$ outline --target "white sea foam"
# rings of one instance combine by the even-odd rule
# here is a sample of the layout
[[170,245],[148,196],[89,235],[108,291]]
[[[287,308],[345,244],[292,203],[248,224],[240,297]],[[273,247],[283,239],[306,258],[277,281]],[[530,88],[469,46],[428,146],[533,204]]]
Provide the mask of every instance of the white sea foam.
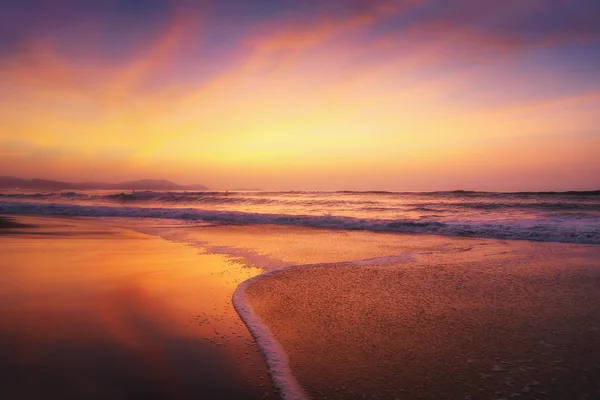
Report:
[[134,207],[106,205],[83,205],[77,204],[4,201],[0,199],[0,212],[10,214],[24,214],[103,217],[163,218],[170,219],[199,221],[228,224],[268,224],[354,230],[434,234],[439,235],[562,242],[577,243],[600,244],[600,225],[597,217],[577,218],[566,218],[555,216],[541,217],[534,219],[500,219],[496,220],[466,219],[446,219],[436,220],[366,218],[332,215],[311,215],[209,210],[192,208],[150,207]]
[[275,275],[292,269],[316,267],[367,266],[379,266],[396,265],[403,262],[409,262],[414,260],[414,256],[423,252],[413,252],[411,253],[402,253],[395,255],[343,262],[300,265],[295,265],[272,270],[244,281],[237,287],[233,295],[232,300],[235,309],[256,341],[260,351],[265,359],[271,377],[275,386],[285,400],[309,400],[308,396],[296,379],[290,367],[287,354],[271,332],[267,325],[255,314],[251,305],[246,296],[246,289],[253,283],[266,277]]
[[108,217],[163,218],[229,224],[263,224],[286,225],[338,229],[434,234],[439,235],[547,241],[574,243],[600,244],[600,227],[595,219],[582,221],[573,219],[561,220],[556,218],[529,220],[500,220],[496,221],[480,220],[462,220],[426,221],[406,219],[383,219],[328,215],[297,215],[208,210],[192,208],[144,207],[66,204],[27,202],[0,201],[0,213],[12,214],[62,215],[67,216]]
[[274,385],[280,392],[283,399],[288,400],[308,400],[309,397],[300,385],[294,376],[290,368],[287,354],[268,328],[253,311],[251,304],[248,302],[245,293],[246,289],[252,282],[265,276],[264,274],[247,280],[241,283],[236,289],[233,295],[232,300],[235,309],[238,314],[254,338],[262,355],[266,362],[268,370]]

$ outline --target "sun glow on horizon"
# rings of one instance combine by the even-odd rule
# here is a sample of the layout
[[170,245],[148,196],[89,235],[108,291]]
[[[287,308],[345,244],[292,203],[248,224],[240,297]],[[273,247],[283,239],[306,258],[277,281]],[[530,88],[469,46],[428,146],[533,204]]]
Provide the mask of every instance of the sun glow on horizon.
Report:
[[[80,24],[47,36],[31,35],[16,48],[0,55],[0,83],[5,105],[0,112],[0,170],[3,175],[37,176],[78,181],[136,179],[142,177],[164,177],[182,183],[202,183],[213,188],[258,187],[269,189],[347,189],[440,190],[460,188],[494,190],[594,189],[600,186],[600,116],[600,79],[584,70],[574,73],[567,57],[564,68],[548,67],[537,53],[560,52],[586,43],[597,44],[598,36],[571,43],[560,35],[547,42],[524,43],[508,40],[509,35],[444,24],[435,20],[401,22],[420,2],[377,2],[335,18],[327,13],[309,20],[285,14],[268,19],[255,18],[235,24],[224,16],[210,19],[210,9],[177,11],[158,28],[138,31],[127,29],[108,32]],[[126,50],[119,37],[132,38]]]

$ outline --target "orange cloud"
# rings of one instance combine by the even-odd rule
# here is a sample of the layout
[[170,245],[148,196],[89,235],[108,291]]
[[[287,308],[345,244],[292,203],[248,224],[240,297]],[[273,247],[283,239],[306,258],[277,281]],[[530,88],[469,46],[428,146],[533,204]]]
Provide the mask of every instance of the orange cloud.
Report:
[[0,78],[7,84],[18,90],[27,91],[29,95],[34,94],[46,97],[60,93],[64,95],[71,95],[86,87],[85,82],[72,64],[57,55],[51,39],[45,38],[26,45],[23,52],[14,56],[5,58],[0,60]]
[[598,106],[600,106],[600,91],[593,91],[595,92],[583,93],[555,98],[547,98],[540,100],[513,105],[494,110],[494,113],[499,114],[523,114],[537,112],[549,112],[549,109],[553,109],[571,107],[575,105],[580,105],[581,103],[598,102]]
[[122,99],[130,94],[135,93],[138,88],[152,78],[160,78],[157,74],[164,68],[168,66],[172,63],[185,35],[190,33],[191,28],[198,23],[197,19],[180,11],[174,14],[167,25],[164,29],[147,49],[140,51],[138,55],[133,57],[129,63],[115,71],[104,93],[105,101],[113,101]]
[[[116,180],[115,175],[140,174],[164,177],[191,183],[195,180],[211,185],[288,187],[319,181],[320,188],[356,177],[356,188],[376,182],[393,181],[400,172],[415,175],[403,182],[432,179],[438,182],[456,175],[480,179],[486,173],[503,174],[502,167],[514,173],[520,169],[556,168],[555,153],[560,146],[541,145],[547,132],[585,131],[591,124],[566,113],[564,108],[598,100],[597,91],[529,103],[519,98],[518,85],[546,84],[540,77],[514,76],[506,90],[514,92],[507,105],[499,106],[484,94],[499,88],[497,70],[492,71],[485,55],[519,50],[528,44],[503,36],[490,36],[446,22],[411,26],[400,33],[376,33],[375,25],[416,5],[404,2],[368,2],[357,11],[337,18],[320,16],[310,21],[289,20],[272,22],[250,29],[245,39],[211,59],[207,55],[180,57],[198,18],[177,13],[149,46],[134,53],[124,64],[107,59],[88,69],[58,55],[50,42],[41,43],[19,56],[5,60],[0,75],[20,87],[12,93],[11,109],[0,110],[0,122],[7,133],[0,133],[0,140],[19,135],[33,143],[32,149],[8,152],[12,161],[0,163],[4,169],[16,165],[32,174],[39,170],[75,180],[93,173]],[[214,74],[179,80],[179,68],[209,61],[218,65]],[[481,104],[466,103],[469,85],[476,77],[483,83]],[[578,138],[567,158],[574,163],[593,163],[588,154],[578,156],[585,140]],[[34,147],[67,149],[62,153],[39,158]],[[438,35],[444,27],[449,28],[443,39]],[[542,118],[529,118],[552,109]],[[454,47],[466,43],[462,54]],[[466,59],[468,66],[453,67]],[[210,171],[209,177],[195,178]]]

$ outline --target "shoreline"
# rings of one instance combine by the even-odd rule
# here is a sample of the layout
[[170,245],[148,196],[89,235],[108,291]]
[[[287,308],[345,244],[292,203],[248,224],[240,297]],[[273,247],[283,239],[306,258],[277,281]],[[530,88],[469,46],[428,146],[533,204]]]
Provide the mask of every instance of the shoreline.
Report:
[[[288,400],[310,400],[311,398],[304,390],[296,378],[289,364],[289,357],[269,328],[254,311],[246,293],[248,288],[264,279],[275,277],[290,271],[317,268],[335,268],[369,266],[380,265],[381,262],[389,262],[390,257],[377,257],[370,259],[340,262],[293,265],[263,272],[240,283],[233,294],[232,299],[234,308],[256,341],[258,347],[265,360],[275,387],[278,389],[283,399]],[[406,253],[407,259],[412,253]]]
[[[35,223],[36,228],[24,230],[28,235],[12,235],[12,229],[6,230],[10,235],[4,237],[13,240],[38,240],[43,249],[47,239],[40,234],[48,230],[75,238],[87,237],[87,241],[99,239],[103,244],[107,239],[121,237],[115,232],[123,229],[132,232],[126,236],[136,244],[134,237],[145,237],[146,243],[154,243],[162,249],[152,257],[168,260],[168,264],[179,263],[173,256],[175,250],[188,253],[185,263],[181,258],[181,267],[188,273],[197,273],[199,260],[204,259],[225,264],[214,272],[218,277],[214,283],[226,284],[230,291],[226,298],[225,313],[233,312],[240,325],[225,325],[207,337],[214,337],[206,341],[213,347],[219,348],[234,356],[229,360],[238,364],[247,360],[247,347],[227,348],[229,341],[243,329],[252,342],[258,359],[265,363],[264,372],[268,373],[274,386],[268,390],[267,397],[272,399],[274,388],[279,389],[279,395],[286,400],[301,400],[324,397],[342,399],[354,399],[362,396],[376,398],[376,393],[394,394],[399,398],[413,398],[418,395],[424,398],[439,398],[439,391],[435,397],[429,397],[422,387],[418,392],[411,392],[414,388],[401,388],[400,383],[393,383],[393,378],[398,372],[388,377],[392,383],[385,383],[375,374],[379,365],[389,363],[388,367],[383,370],[385,376],[392,370],[396,371],[401,367],[392,360],[404,358],[409,365],[414,361],[415,354],[425,357],[420,365],[436,365],[438,369],[446,368],[449,374],[452,369],[447,363],[438,364],[437,358],[431,360],[429,353],[439,346],[434,344],[417,344],[407,331],[399,334],[397,322],[402,321],[413,329],[419,329],[420,320],[415,318],[422,314],[413,314],[408,318],[413,306],[407,308],[407,304],[417,299],[421,307],[436,304],[435,312],[441,312],[440,316],[464,329],[464,321],[470,321],[469,332],[477,331],[477,324],[483,321],[488,324],[503,316],[505,325],[498,325],[500,330],[504,329],[505,333],[510,336],[511,332],[521,332],[520,343],[526,343],[521,347],[531,354],[532,349],[537,345],[529,339],[527,331],[519,331],[521,325],[514,325],[515,318],[523,321],[533,316],[524,311],[515,313],[513,307],[527,306],[531,313],[531,299],[535,300],[533,304],[540,304],[541,310],[549,304],[556,308],[570,309],[565,304],[556,303],[555,299],[548,298],[549,302],[539,302],[533,297],[527,297],[527,287],[542,288],[549,282],[567,295],[566,299],[578,298],[577,292],[572,284],[562,282],[559,278],[580,279],[576,276],[592,276],[592,285],[600,267],[593,257],[600,256],[600,246],[595,245],[533,242],[529,241],[458,238],[429,235],[421,235],[357,232],[347,232],[291,227],[257,226],[170,226],[153,231],[150,235],[144,233],[126,221],[98,221],[77,217],[54,217],[22,216],[17,219],[17,223],[22,222],[29,224]],[[392,328],[380,329],[362,336],[360,343],[373,340],[375,355],[382,351],[388,355],[379,357],[375,363],[367,357],[354,355],[350,353],[339,353],[341,342],[335,337],[342,336],[348,338],[351,348],[360,349],[360,345],[351,341],[357,331],[370,332],[368,324],[364,326],[360,325],[364,318],[357,318],[359,309],[370,310],[366,314],[367,320],[370,315],[378,315],[381,320],[393,321]],[[440,307],[440,298],[430,297],[410,287],[397,286],[402,279],[411,279],[417,277],[429,283],[425,291],[452,298],[455,294],[444,292],[444,288],[462,282],[456,289],[456,294],[464,294],[458,302],[450,303],[464,311],[452,314]],[[494,377],[505,373],[507,364],[497,363],[491,366],[471,355],[475,361],[458,374],[469,385],[477,383],[485,386],[486,382],[481,383],[482,377],[474,374],[468,369],[477,366],[479,375]],[[523,304],[515,303],[510,297],[502,299],[503,294],[499,293],[491,297],[484,289],[490,282],[500,285],[523,301]],[[471,352],[470,348],[462,348],[462,339],[449,333],[448,341],[445,346],[452,356],[447,360],[452,360],[460,354],[457,349]],[[408,353],[397,353],[398,342],[390,341],[390,335],[412,340],[416,347]],[[385,298],[378,298],[377,287],[372,286],[368,276],[384,285],[391,285]],[[405,309],[400,315],[376,314],[390,302],[397,305],[393,310]],[[594,308],[596,292],[587,294],[591,303],[576,308],[581,315],[586,315],[588,309]],[[535,385],[525,386],[512,392],[501,393],[495,397],[513,394],[526,395],[519,390],[533,390],[540,387]],[[360,393],[360,388],[352,387],[352,382],[341,382],[346,375],[361,383],[367,391]],[[474,320],[466,310],[470,310],[481,306],[483,310],[479,320]],[[314,332],[319,331],[323,325],[337,325],[321,336],[314,336]],[[202,282],[185,280],[185,289],[197,292],[196,283]],[[339,302],[358,293],[357,297],[353,299],[351,309]],[[463,298],[474,294],[480,297],[481,304],[469,302]],[[200,325],[206,324],[206,315],[199,314],[193,319]],[[306,306],[301,313],[284,312],[280,310],[292,310],[297,306]],[[235,326],[236,331],[235,335],[222,337],[223,332]],[[494,335],[493,340],[479,341],[480,345],[486,343],[482,350],[494,345]],[[516,362],[508,352],[500,361],[505,362]],[[252,386],[262,384],[262,377],[254,375]],[[423,382],[424,377],[418,378],[408,376],[406,381]],[[172,300],[184,296],[181,289],[177,289]],[[264,272],[250,269],[262,265],[268,266]],[[414,373],[425,373],[423,369],[413,365]],[[353,375],[365,365],[371,366],[358,375]],[[506,284],[515,282],[522,292],[515,291],[514,287]],[[324,290],[315,296],[310,296],[311,290]],[[297,344],[303,347],[304,354],[293,347]],[[524,367],[539,369],[539,365],[535,363]],[[529,382],[537,381],[544,385],[545,380],[532,378]],[[435,392],[435,386],[443,384],[431,384],[430,394]],[[504,385],[521,383],[509,379]],[[320,281],[329,282],[327,288],[320,286]],[[427,330],[433,325],[425,325],[424,336],[428,335]],[[558,333],[563,328],[557,325],[552,328]],[[353,324],[349,324],[344,318],[354,318]],[[315,375],[314,369],[323,369],[322,373]],[[127,252],[129,258],[134,257],[130,248]],[[546,313],[546,318],[554,318],[553,313]],[[544,363],[552,363],[556,360],[548,358]],[[552,344],[548,337],[544,337],[545,343]],[[512,308],[502,311],[507,303]],[[146,220],[140,226],[149,227]],[[244,278],[236,271],[244,271]],[[331,344],[323,348],[323,341]],[[327,377],[331,384],[322,382]],[[490,314],[491,310],[495,310],[498,315]],[[590,354],[594,352],[595,347],[590,347]],[[309,337],[313,341],[306,341],[303,337]],[[378,348],[385,342],[384,350]],[[473,399],[481,398],[471,393]],[[321,302],[326,297],[330,302]],[[379,319],[370,322],[376,325]],[[513,331],[507,328],[513,324]],[[375,371],[371,377],[368,371]],[[476,342],[470,347],[477,348]],[[172,247],[174,242],[180,247]],[[205,274],[206,279],[214,279]],[[256,365],[256,357],[251,364]],[[336,345],[338,350],[331,352]],[[497,394],[486,389],[487,393]],[[597,367],[591,365],[593,372]],[[219,316],[213,323],[218,323]],[[321,324],[313,325],[320,320]],[[596,327],[600,329],[600,321]],[[498,371],[493,370],[498,365]],[[349,366],[353,367],[343,372]],[[206,285],[204,290],[210,289]],[[480,268],[480,264],[486,268]],[[600,276],[596,279],[600,282]]]
[[[386,271],[386,267],[376,267],[377,261],[369,260],[363,262],[359,261],[318,264],[296,265],[287,267],[267,272],[252,278],[242,283],[236,290],[234,297],[234,304],[236,304],[236,309],[240,308],[246,316],[241,318],[255,337],[263,355],[267,358],[267,364],[279,369],[273,376],[276,385],[282,393],[283,398],[288,399],[304,399],[326,397],[345,399],[372,398],[379,398],[372,395],[378,391],[368,392],[361,392],[355,387],[353,391],[349,390],[345,391],[349,385],[348,381],[345,382],[346,385],[340,384],[335,388],[325,388],[315,389],[309,393],[302,391],[297,391],[296,387],[305,388],[312,386],[315,383],[306,379],[306,376],[297,379],[297,373],[287,360],[292,359],[292,364],[296,356],[290,346],[282,345],[278,338],[278,334],[281,335],[282,326],[286,326],[285,330],[292,326],[303,326],[303,324],[309,324],[310,317],[296,320],[289,318],[282,314],[280,309],[284,308],[292,303],[303,303],[307,301],[309,295],[297,295],[298,287],[301,283],[301,279],[290,278],[288,290],[284,291],[275,288],[273,282],[280,278],[285,279],[287,275],[295,274],[297,276],[310,275],[312,271],[321,269],[324,275],[319,275],[320,279],[326,276],[342,276],[352,270],[359,271],[368,268],[374,269],[381,273]],[[509,375],[506,382],[501,385],[496,385],[495,388],[487,388],[487,393],[491,393],[491,395],[510,396],[514,397],[524,395],[528,393],[532,394],[542,386],[550,383],[539,378],[541,383],[537,380],[532,378],[529,382],[535,383],[529,386],[526,382],[520,390],[502,392],[502,390],[515,383]],[[384,392],[390,396],[393,394],[399,398],[415,398],[414,396],[422,396],[419,398],[440,398],[440,393],[428,397],[427,392],[422,392],[417,395],[414,391],[407,396],[410,390],[406,389],[395,392],[393,388],[382,386],[380,388],[382,393]],[[313,310],[313,314],[322,313],[328,314],[327,309],[327,303],[320,302],[310,297],[311,307],[305,308],[298,312],[298,315],[310,315]],[[551,276],[554,272],[541,270],[535,267],[529,271],[521,271],[523,279],[546,279]],[[587,267],[581,267],[580,271],[584,277],[586,273],[590,273],[600,283],[600,265],[596,262],[588,260]],[[298,366],[298,362],[306,366],[311,364],[311,358],[313,365],[319,365],[323,359],[314,360],[311,356],[304,353],[302,360],[297,362],[295,366]],[[524,343],[521,350],[526,351],[532,343],[527,337],[527,333],[521,332],[522,338],[516,339],[518,343]],[[505,364],[501,367],[495,364],[491,371],[480,372],[481,376],[485,377],[489,376],[492,377],[494,373],[505,369]],[[329,318],[333,320],[332,324],[336,323],[338,317],[348,311],[348,308],[337,309],[337,313],[329,314]],[[544,398],[560,399],[564,395],[560,391],[561,389],[555,389],[557,392],[553,394],[546,392],[546,395],[550,394],[551,397]],[[276,302],[282,298],[281,296],[289,297],[293,300],[281,301],[276,306],[268,307],[263,307],[267,304],[271,304],[273,300]],[[322,352],[323,348],[319,346],[310,344],[310,354]],[[409,273],[412,267],[400,264],[399,268],[404,274]],[[277,320],[277,318],[281,318],[286,319],[286,323],[281,322],[279,327],[269,323]],[[264,317],[270,308],[277,317],[268,318],[265,322]],[[600,255],[600,247],[591,246],[583,251],[590,250]],[[568,288],[569,284],[567,283],[562,284],[559,281],[557,286],[577,291],[577,287],[572,287]],[[302,334],[310,335],[310,331],[302,330],[303,333],[295,333],[290,335],[296,337],[304,335]],[[600,320],[596,319],[596,326],[591,326],[590,329],[595,330],[600,330]],[[506,270],[503,274],[509,276],[516,271],[511,271],[510,267],[505,266]],[[355,376],[355,379],[365,379],[366,370],[362,373]],[[260,302],[260,306],[266,310],[256,309],[252,303]],[[584,319],[597,314],[586,311]],[[479,397],[475,394],[465,394],[473,399],[486,397]],[[600,356],[600,342],[597,347],[592,347]],[[503,303],[497,301],[493,307],[503,307]],[[339,367],[336,363],[327,366],[324,369]],[[313,276],[310,282],[314,283],[320,280]],[[524,318],[521,314],[515,313],[514,317],[519,318]],[[387,295],[394,296],[395,291],[391,290]],[[586,376],[593,376],[593,372],[585,372]],[[255,293],[262,290],[264,297]],[[500,280],[506,280],[507,276],[503,277],[500,273]],[[317,337],[313,337],[313,343],[318,343]],[[594,367],[600,372],[600,363]],[[595,394],[600,396],[600,386]],[[337,357],[330,356],[329,359],[335,358],[340,359],[339,353]],[[537,369],[537,366],[529,366],[526,368]],[[452,341],[461,341],[457,336]],[[558,364],[554,364],[556,368],[563,368]],[[567,313],[569,309],[567,305],[564,309]],[[331,340],[334,336],[331,335],[326,337]],[[352,284],[345,289],[351,290]],[[588,383],[588,389],[594,390],[594,386],[590,388]],[[377,380],[376,376],[368,379]],[[535,312],[534,309],[529,308],[530,312]],[[510,358],[515,355],[507,353]],[[504,333],[513,334],[510,330]],[[430,256],[426,254],[422,256],[426,258]],[[536,301],[541,300],[534,297],[532,298]],[[596,300],[600,300],[600,296],[596,296]],[[436,265],[430,265],[434,270]],[[455,267],[458,260],[454,260]],[[320,295],[324,295],[324,292],[319,292]],[[514,361],[501,361],[509,363]],[[551,317],[557,316],[550,313]],[[269,362],[269,357],[274,358]],[[264,295],[267,291],[270,295]],[[492,342],[499,338],[493,339],[492,335]],[[588,359],[587,363],[593,362]],[[363,301],[366,294],[363,294]],[[329,301],[336,301],[330,298]],[[273,295],[273,291],[278,293]],[[357,303],[353,303],[355,308]],[[524,303],[523,307],[528,307]],[[523,245],[527,246],[526,241]],[[546,297],[550,295],[547,292]],[[360,327],[354,328],[360,330]],[[545,362],[554,362],[546,360]],[[500,340],[502,343],[505,339]],[[334,284],[330,286],[336,287]],[[250,294],[247,292],[255,292]],[[295,313],[287,311],[291,314]],[[582,359],[586,359],[584,355]],[[514,277],[509,278],[514,280]],[[600,305],[600,302],[595,303]],[[358,361],[365,361],[359,359]],[[532,365],[539,365],[535,363]],[[449,394],[444,392],[447,396]],[[343,291],[342,289],[338,293]]]
[[[267,325],[263,323],[253,310],[251,305],[248,301],[245,294],[246,287],[262,275],[260,275],[241,282],[236,289],[232,297],[232,301],[234,308],[255,340],[267,366],[268,372],[274,386],[279,392],[283,400],[308,400],[310,399],[296,379],[289,365],[289,360],[285,351],[276,339],[269,329]],[[269,273],[274,273],[278,271],[266,272]]]
[[[260,272],[256,269],[243,269],[230,265],[223,256],[198,254],[198,249],[97,221],[68,217],[42,217],[20,216],[6,229],[2,230],[0,270],[0,351],[3,355],[0,365],[0,385],[7,397],[25,400],[48,396],[66,398],[112,398],[116,396],[153,398],[262,399],[279,399],[266,374],[266,366],[250,334],[232,307],[230,299],[235,288],[233,279],[244,279]],[[27,378],[29,385],[17,384]]]

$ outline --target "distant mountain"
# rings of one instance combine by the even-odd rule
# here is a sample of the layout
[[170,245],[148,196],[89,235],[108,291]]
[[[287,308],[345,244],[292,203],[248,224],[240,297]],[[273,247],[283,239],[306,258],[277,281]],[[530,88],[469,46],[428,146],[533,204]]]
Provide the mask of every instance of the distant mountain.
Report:
[[72,190],[95,189],[106,190],[204,190],[209,189],[203,185],[198,184],[192,185],[180,185],[167,180],[147,179],[117,183],[92,182],[72,183],[41,179],[24,179],[12,177],[0,177],[0,188],[21,189],[61,190],[69,189]]
[[143,180],[114,183],[89,182],[72,184],[73,188],[80,189],[91,189],[124,190],[179,190],[188,189],[186,187],[167,180],[142,179]]
[[32,179],[30,180],[12,177],[0,177],[0,188],[13,188],[28,189],[42,189],[47,190],[68,189],[72,188],[72,184],[64,182],[50,180],[40,179]]

